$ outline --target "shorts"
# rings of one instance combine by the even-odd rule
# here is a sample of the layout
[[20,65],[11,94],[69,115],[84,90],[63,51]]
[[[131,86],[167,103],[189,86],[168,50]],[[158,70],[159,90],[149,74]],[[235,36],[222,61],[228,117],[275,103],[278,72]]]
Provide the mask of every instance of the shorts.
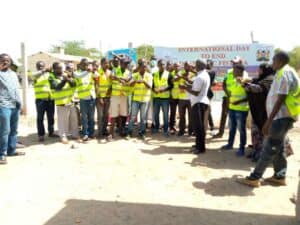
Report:
[[115,118],[119,116],[122,116],[127,117],[128,115],[128,107],[127,96],[113,96],[111,97],[110,110],[110,116],[111,118]]

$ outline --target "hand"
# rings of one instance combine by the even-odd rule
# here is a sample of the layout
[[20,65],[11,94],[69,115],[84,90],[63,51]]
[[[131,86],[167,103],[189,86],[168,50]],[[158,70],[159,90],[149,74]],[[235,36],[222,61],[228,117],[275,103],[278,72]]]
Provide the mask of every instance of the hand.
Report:
[[231,104],[236,105],[240,104],[239,103],[239,101],[234,101],[236,102],[231,102]]
[[242,83],[242,77],[237,77],[236,79],[238,83]]
[[179,85],[179,88],[184,90],[187,89],[187,86],[183,85]]
[[9,68],[9,65],[5,63],[1,63],[0,66],[0,70],[5,70]]
[[98,98],[98,100],[97,98],[98,104],[103,105],[104,103],[103,99],[102,98]]
[[265,137],[267,137],[269,134],[271,126],[271,122],[268,120],[267,120],[264,125],[262,129],[262,132]]

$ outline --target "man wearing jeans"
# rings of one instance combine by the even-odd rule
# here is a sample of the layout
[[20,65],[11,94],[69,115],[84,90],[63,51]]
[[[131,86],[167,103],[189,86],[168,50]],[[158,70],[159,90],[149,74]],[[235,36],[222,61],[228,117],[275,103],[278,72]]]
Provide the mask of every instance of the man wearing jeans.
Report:
[[21,102],[18,89],[19,85],[18,80],[16,73],[9,69],[12,61],[9,55],[5,54],[1,54],[0,57],[0,164],[7,164],[6,156],[15,156],[24,155],[24,152],[16,152],[17,132],[18,122],[20,110]]
[[[288,54],[284,52],[278,52],[273,58],[273,69],[276,70],[276,74],[267,97],[266,105],[268,117],[267,121],[266,121],[262,131],[265,137],[263,147],[262,154],[253,172],[247,178],[238,179],[238,182],[252,187],[256,187],[260,186],[260,180],[270,162],[273,162],[274,173],[272,177],[265,179],[266,182],[278,185],[286,185],[286,179],[287,162],[284,150],[284,140],[289,130],[293,127],[293,123],[297,120],[297,117],[300,112],[299,104],[300,86],[300,82],[297,73],[292,68],[288,66],[289,60]],[[298,95],[297,98],[293,96]]]
[[163,131],[166,136],[169,136],[168,129],[169,125],[168,123],[169,111],[169,107],[170,91],[173,87],[172,81],[172,77],[169,73],[165,68],[165,63],[163,60],[159,60],[158,63],[159,71],[154,73],[153,76],[153,97],[154,119],[154,124],[153,133],[157,133],[160,127],[159,116],[160,112],[160,108],[162,108],[163,114],[163,120],[164,122]]
[[244,156],[245,152],[245,147],[247,139],[246,134],[246,122],[248,114],[249,108],[247,97],[247,94],[242,84],[242,79],[244,71],[245,70],[243,65],[238,64],[233,67],[234,82],[233,80],[230,91],[229,104],[229,129],[230,127],[229,135],[228,144],[222,147],[223,150],[229,150],[233,148],[234,141],[237,129],[239,130],[240,136],[240,144],[239,149],[236,153],[237,156]]
[[186,90],[191,94],[190,98],[192,109],[191,113],[192,115],[192,120],[194,128],[194,132],[196,137],[196,145],[194,146],[193,153],[196,154],[205,153],[206,149],[205,142],[205,137],[206,133],[205,128],[205,114],[208,108],[209,102],[207,95],[208,90],[210,85],[210,78],[208,74],[205,69],[206,67],[206,63],[200,60],[196,60],[196,67],[197,75],[195,78],[191,87],[186,84],[184,85],[180,85],[180,88]]
[[[80,108],[82,123],[82,131],[83,141],[88,141],[89,139],[94,137],[94,124],[95,102],[95,96],[96,98],[95,89],[95,84],[98,79],[98,75],[97,71],[91,71],[93,70],[87,59],[82,59],[79,65],[80,71],[74,73],[74,77],[76,78],[76,85],[78,96],[80,100]],[[97,85],[96,83],[96,87],[98,87]]]
[[152,80],[152,76],[150,73],[146,72],[146,65],[144,64],[139,66],[139,72],[133,74],[132,80],[130,84],[133,88],[133,97],[131,115],[129,124],[128,129],[128,135],[132,137],[132,132],[134,123],[136,120],[138,112],[140,111],[140,126],[139,135],[141,139],[144,139],[144,137],[146,129],[146,125],[147,115],[149,104],[151,97]]

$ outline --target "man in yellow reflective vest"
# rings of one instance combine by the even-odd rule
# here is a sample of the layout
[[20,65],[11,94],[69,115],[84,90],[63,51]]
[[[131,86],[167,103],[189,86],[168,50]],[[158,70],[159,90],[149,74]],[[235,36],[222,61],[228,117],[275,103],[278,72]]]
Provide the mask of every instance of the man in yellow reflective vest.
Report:
[[126,136],[125,129],[126,122],[128,114],[128,103],[127,98],[129,93],[128,90],[128,83],[130,80],[130,72],[127,68],[130,62],[126,59],[120,59],[120,67],[115,63],[117,60],[115,57],[114,62],[111,78],[112,82],[111,89],[111,95],[110,114],[111,120],[110,133],[108,137],[108,141],[111,141],[114,137],[114,133],[115,125],[118,121],[119,127],[118,131],[121,136]]
[[134,123],[136,121],[139,110],[140,112],[140,122],[139,137],[143,139],[144,139],[145,132],[146,130],[147,114],[151,97],[151,91],[153,79],[151,74],[146,71],[147,68],[145,63],[144,63],[139,66],[139,71],[136,73],[134,73],[131,81],[130,84],[133,88],[133,95],[132,108],[129,125],[128,128],[128,136],[132,136],[132,132]]
[[269,164],[273,163],[274,172],[273,176],[264,180],[266,182],[279,186],[286,185],[286,178],[287,164],[286,155],[284,151],[284,140],[289,130],[293,127],[293,123],[297,120],[300,113],[300,81],[297,73],[288,65],[289,61],[289,54],[280,50],[273,58],[273,68],[276,72],[276,74],[267,97],[266,106],[268,118],[264,125],[262,131],[264,135],[264,142],[261,156],[253,172],[247,178],[238,179],[238,182],[254,187],[260,186],[260,180]]
[[98,89],[96,105],[97,109],[98,131],[98,137],[100,138],[108,135],[107,127],[108,123],[109,109],[110,104],[111,86],[111,70],[109,70],[109,63],[107,59],[106,58],[102,58],[100,64],[101,62],[101,67],[98,71],[99,75],[99,80],[98,78],[99,85]]
[[[230,91],[231,87],[234,82],[233,68],[232,68],[228,70],[227,73],[224,78],[223,85],[224,94],[222,104],[222,109],[220,122],[218,134],[214,135],[214,138],[220,138],[223,136],[225,129],[228,112],[229,107],[229,103]],[[243,65],[243,60],[241,57],[237,56],[236,55],[231,61],[233,67],[238,64]],[[244,79],[248,78],[248,74],[247,71],[244,71],[243,76]]]
[[228,143],[221,148],[224,150],[229,150],[233,149],[233,147],[236,131],[238,128],[240,135],[240,143],[238,151],[236,153],[237,156],[244,156],[245,152],[245,146],[247,141],[246,128],[246,122],[248,114],[249,108],[247,96],[245,89],[242,84],[243,73],[245,69],[243,65],[239,64],[233,66],[233,71],[234,79],[231,86],[230,90],[229,105],[229,130],[230,128],[229,134]]
[[[178,96],[179,100],[178,104],[179,106],[179,129],[178,136],[183,136],[185,132],[186,124],[186,110],[188,114],[188,134],[191,136],[193,131],[191,117],[191,108],[190,95],[187,90],[183,89],[180,89],[179,92]],[[191,73],[191,67],[189,63],[185,61],[184,66],[184,70],[180,72],[182,73],[176,77],[175,81],[178,80],[180,86],[187,84],[185,83],[192,84],[192,80],[195,75],[192,71]]]
[[71,74],[64,74],[64,65],[58,62],[54,62],[52,67],[53,69],[53,73],[50,77],[49,80],[52,91],[53,99],[54,99],[57,110],[58,132],[60,137],[63,144],[68,144],[68,136],[70,136],[74,139],[79,139],[79,134],[77,117],[77,113],[73,105],[72,99],[74,95],[76,83],[74,79],[71,76]]
[[168,138],[169,134],[168,130],[169,126],[168,122],[169,112],[169,108],[170,90],[171,90],[173,86],[172,81],[172,77],[169,73],[165,68],[166,64],[163,60],[159,60],[158,65],[159,71],[153,74],[153,97],[154,119],[154,124],[153,133],[157,133],[160,127],[160,121],[159,117],[161,107],[162,108],[163,114],[163,122],[164,120],[163,131],[164,133]]
[[44,116],[46,112],[48,124],[48,131],[49,137],[57,137],[57,136],[54,132],[54,120],[55,106],[54,101],[51,96],[51,90],[49,80],[50,73],[50,69],[46,67],[45,63],[42,61],[37,61],[36,66],[37,72],[36,72],[32,74],[34,86],[35,95],[35,99],[37,114],[37,126],[39,141],[42,142],[44,141],[45,132],[44,121]]
[[178,106],[179,96],[179,80],[177,77],[178,73],[180,72],[179,70],[180,66],[179,63],[174,63],[173,67],[173,71],[171,72],[173,87],[171,91],[170,106],[170,117],[169,124],[170,134],[175,134],[176,130],[176,114]]
[[79,71],[73,73],[76,80],[76,88],[78,96],[80,100],[80,107],[82,127],[82,131],[83,141],[87,141],[91,138],[94,138],[94,124],[95,102],[96,97],[95,90],[95,86],[97,82],[98,78],[98,74],[95,70],[94,72],[92,66],[87,59],[83,58],[79,65]]

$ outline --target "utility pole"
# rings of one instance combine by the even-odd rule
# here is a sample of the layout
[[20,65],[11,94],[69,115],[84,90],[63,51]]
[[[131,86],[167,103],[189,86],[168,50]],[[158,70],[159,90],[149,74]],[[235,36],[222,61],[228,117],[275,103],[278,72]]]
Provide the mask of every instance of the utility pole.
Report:
[[27,109],[28,103],[27,99],[28,89],[28,77],[27,70],[28,72],[27,65],[27,53],[26,46],[24,42],[22,42],[21,45],[21,52],[22,70],[23,77],[22,82],[22,87],[23,105],[23,112],[25,116],[26,116],[28,112],[28,107]]

